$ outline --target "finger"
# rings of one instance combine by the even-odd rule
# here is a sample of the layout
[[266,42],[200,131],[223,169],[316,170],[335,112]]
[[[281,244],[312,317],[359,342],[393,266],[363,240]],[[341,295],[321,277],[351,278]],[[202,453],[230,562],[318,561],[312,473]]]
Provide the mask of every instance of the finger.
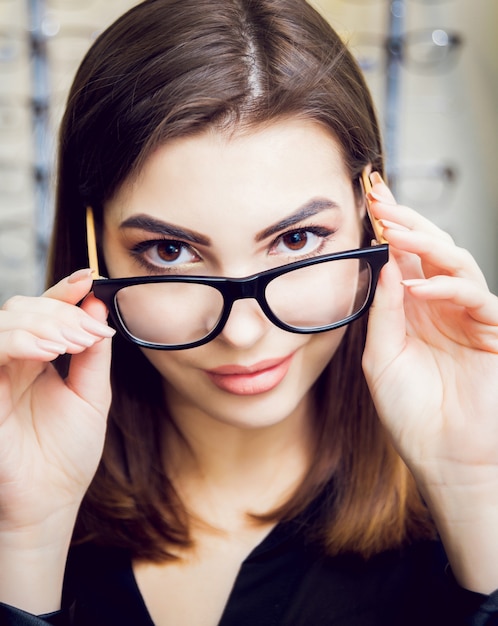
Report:
[[[82,307],[75,307],[76,303],[81,301],[88,293],[92,285],[91,270],[81,270],[64,279],[45,292],[44,297],[34,297],[16,296],[7,301],[0,311],[0,332],[22,329],[31,334],[34,340],[39,339],[65,346],[65,352],[75,354],[89,347],[103,337],[111,337],[114,333],[105,322],[93,317]],[[42,349],[56,350],[60,352],[59,348],[42,345]],[[9,343],[13,342],[18,346],[18,340],[15,336]],[[40,346],[34,346],[37,355],[40,351]],[[20,356],[23,351],[16,351]]]
[[423,216],[416,211],[403,205],[397,204],[391,192],[380,176],[376,172],[370,177],[376,180],[375,185],[372,179],[372,190],[368,195],[370,202],[370,208],[375,218],[392,223],[410,230],[419,230],[434,234],[447,241],[452,241],[451,236],[428,219]]
[[370,175],[370,179],[372,187],[372,196],[379,196],[379,199],[389,204],[396,205],[397,203],[395,198],[388,186],[383,179],[379,172],[374,171]]
[[476,261],[468,251],[455,245],[450,239],[443,239],[438,234],[434,235],[432,232],[412,230],[382,221],[384,236],[392,247],[417,255],[420,258],[426,271],[426,276],[432,276],[438,274],[448,274],[459,277],[472,279],[482,286],[487,288],[486,280]]
[[[111,337],[115,333],[105,322],[95,319],[82,309],[68,304],[54,301],[47,307],[45,298],[30,298],[18,296],[13,302],[6,303],[6,308],[0,311],[0,335],[3,339],[0,343],[0,350],[13,357],[15,353],[18,358],[28,357],[32,348],[37,355],[40,350],[61,354],[65,352],[72,354],[80,352],[104,337]],[[31,338],[31,348],[25,343]]]
[[109,407],[111,395],[110,384],[111,339],[103,339],[85,351],[71,357],[70,367],[66,380],[66,384],[71,390],[101,413],[106,415]]
[[14,360],[28,360],[44,362],[50,362],[67,351],[67,345],[63,343],[41,338],[23,329],[16,329],[0,333],[0,366],[5,365]]
[[46,291],[42,296],[71,304],[76,304],[82,300],[89,292],[93,281],[92,276],[92,270],[87,268],[78,270],[69,276],[63,279]]
[[400,204],[395,205],[381,201],[376,198],[372,197],[370,206],[373,216],[380,221],[384,227],[390,227],[394,229],[413,231],[415,230],[427,233],[449,243],[453,243],[451,236],[428,219],[421,215],[412,208]]
[[395,259],[391,258],[381,271],[373,303],[369,310],[368,329],[363,359],[363,366],[366,372],[372,373],[376,372],[375,376],[379,375],[385,368],[390,363],[402,352],[406,339],[406,324],[404,308],[404,289],[401,283],[402,278],[401,271]]
[[[78,395],[102,413],[107,413],[109,407],[111,394],[110,385],[111,339],[106,337],[83,352],[72,357],[66,384]],[[99,322],[104,323],[107,316],[107,310],[103,303],[90,294],[82,304],[86,312]]]
[[110,331],[106,324],[107,316],[107,311],[105,305],[96,299],[93,294],[89,295],[93,279],[93,270],[89,269],[78,270],[49,289],[44,293],[44,297],[61,300],[66,303],[75,304],[82,302],[85,297],[89,297],[89,301],[93,302],[92,306],[81,306],[79,310],[87,312],[88,316],[83,316],[81,322],[81,326],[90,333],[94,333],[102,337],[112,337],[115,331]]
[[429,279],[423,279],[403,280],[402,282],[413,297],[425,300],[447,300],[457,306],[464,307],[468,313],[475,321],[491,326],[498,337],[498,297],[471,281],[450,276],[436,276]]
[[397,205],[391,192],[378,173],[373,173],[371,177],[372,183],[372,190],[369,194],[371,212],[380,222],[383,229],[383,234],[390,244],[400,249],[421,256],[425,266],[432,265],[430,276],[439,273],[436,268],[461,277],[470,276],[486,286],[486,280],[477,263],[469,252],[456,246],[449,234],[442,230],[432,222],[412,209],[401,205]]
[[103,302],[95,297],[93,293],[91,293],[81,302],[81,310],[86,312],[92,319],[101,324],[106,324],[108,313],[107,308]]
[[[99,342],[81,354],[72,357],[67,382],[76,393],[87,400],[95,406],[107,406],[110,399],[110,386],[109,379],[111,356],[111,341],[110,337]],[[81,304],[82,308],[95,320],[104,324],[107,318],[107,310],[104,304],[90,293]]]

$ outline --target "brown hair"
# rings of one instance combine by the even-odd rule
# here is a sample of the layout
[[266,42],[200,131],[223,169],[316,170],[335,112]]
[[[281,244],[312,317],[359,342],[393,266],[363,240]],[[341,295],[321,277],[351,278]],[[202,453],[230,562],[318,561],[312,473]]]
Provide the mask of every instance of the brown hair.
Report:
[[[358,195],[360,172],[368,162],[382,172],[382,151],[377,122],[369,92],[354,60],[330,25],[303,0],[147,0],[127,12],[99,37],[83,61],[72,86],[60,134],[57,204],[50,277],[52,282],[87,264],[84,213],[88,203],[94,208],[97,224],[102,220],[102,207],[124,181],[137,172],[153,149],[172,138],[195,134],[211,126],[226,130],[263,124],[284,116],[300,116],[327,126],[342,147],[345,162]],[[316,455],[303,482],[291,499],[264,519],[287,519],[303,511],[314,498],[323,493],[325,514],[314,527],[330,553],[351,550],[366,555],[399,545],[411,537],[426,535],[430,525],[410,474],[392,447],[376,415],[360,366],[365,334],[365,319],[350,326],[338,351],[315,385]],[[163,467],[160,431],[170,419],[165,409],[160,376],[136,347],[116,336],[111,371],[113,394],[106,445],[100,466],[83,502],[76,530],[76,538],[129,549],[134,556],[154,560],[168,557],[168,545],[189,545],[188,517]],[[372,236],[366,227],[365,246]]]

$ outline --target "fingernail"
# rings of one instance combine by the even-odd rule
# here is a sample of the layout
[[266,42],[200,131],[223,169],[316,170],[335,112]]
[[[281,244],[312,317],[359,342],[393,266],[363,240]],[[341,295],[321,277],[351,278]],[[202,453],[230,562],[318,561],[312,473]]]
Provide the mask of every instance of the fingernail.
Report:
[[65,339],[72,343],[83,346],[88,347],[92,346],[95,342],[95,337],[91,337],[85,332],[70,328],[64,328],[61,332]]
[[401,281],[401,284],[407,287],[412,287],[423,286],[427,284],[427,281],[424,279],[406,279]]
[[51,353],[60,354],[64,354],[66,351],[66,347],[62,344],[48,340],[41,339],[37,339],[36,343],[37,343],[38,347],[47,352]]
[[375,171],[370,174],[370,180],[372,184],[382,183],[385,184],[385,183],[382,177],[379,172]]
[[106,337],[110,338],[114,336],[116,332],[115,329],[92,318],[87,318],[81,321],[81,327],[85,330],[91,333],[96,334],[102,337]]
[[93,273],[93,270],[89,268],[84,268],[86,269],[81,269],[76,271],[69,276],[67,280],[68,283],[76,283],[87,279],[91,277]]
[[385,201],[385,200],[381,195],[376,193],[376,192],[371,191],[367,193],[367,198],[372,201],[386,202]]
[[399,231],[410,232],[410,229],[404,226],[397,223],[392,222],[388,220],[382,219],[378,219],[379,222],[383,228],[387,228],[387,229]]

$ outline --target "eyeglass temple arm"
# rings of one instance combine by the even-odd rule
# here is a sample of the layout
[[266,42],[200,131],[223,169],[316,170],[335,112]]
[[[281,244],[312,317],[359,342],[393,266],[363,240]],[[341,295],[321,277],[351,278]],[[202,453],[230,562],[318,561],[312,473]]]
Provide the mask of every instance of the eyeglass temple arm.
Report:
[[365,200],[367,213],[375,235],[376,242],[379,244],[388,243],[383,235],[383,231],[382,227],[379,222],[372,214],[370,208],[370,201],[366,195],[372,190],[372,187],[369,176],[369,173],[367,173],[367,168],[364,168],[361,175],[361,179],[365,196]]
[[92,269],[96,278],[100,276],[98,260],[96,240],[94,217],[92,208],[89,205],[86,209],[86,220],[87,242],[87,246],[89,265],[90,269]]

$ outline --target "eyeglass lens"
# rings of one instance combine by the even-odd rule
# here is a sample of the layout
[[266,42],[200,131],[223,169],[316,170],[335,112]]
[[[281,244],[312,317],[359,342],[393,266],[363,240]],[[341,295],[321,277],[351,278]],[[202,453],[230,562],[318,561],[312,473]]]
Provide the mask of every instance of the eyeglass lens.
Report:
[[[369,264],[364,259],[337,259],[296,269],[279,275],[268,283],[265,293],[265,300],[273,315],[284,324],[298,331],[304,331],[324,329],[347,319],[362,309],[369,295],[372,274]],[[152,282],[124,287],[116,293],[116,308],[123,324],[131,336],[140,341],[167,346],[187,344],[201,340],[214,330],[223,315],[225,303],[222,294],[214,287],[205,284],[174,282]]]

